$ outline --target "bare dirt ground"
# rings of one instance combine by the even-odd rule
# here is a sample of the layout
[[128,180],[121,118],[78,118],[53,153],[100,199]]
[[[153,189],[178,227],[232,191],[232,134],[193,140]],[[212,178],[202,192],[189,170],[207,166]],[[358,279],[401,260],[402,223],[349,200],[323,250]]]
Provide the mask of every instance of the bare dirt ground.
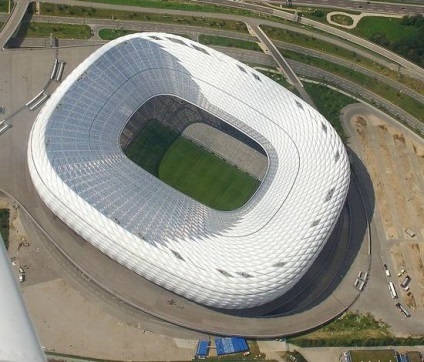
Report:
[[[409,133],[391,125],[371,114],[367,114],[352,119],[352,124],[358,133],[365,164],[372,180],[376,199],[376,210],[379,215],[383,230],[396,274],[402,269],[406,269],[402,276],[393,275],[394,281],[402,299],[411,310],[424,309],[424,187],[424,148],[423,144],[409,136]],[[400,285],[407,274],[412,278],[409,291],[405,291]],[[416,235],[412,238],[406,234],[406,228],[414,231]]]
[[409,238],[405,233],[406,228],[413,229],[421,240],[423,235],[424,205],[424,194],[423,190],[424,176],[424,147],[418,144],[407,137],[398,129],[386,124],[374,116],[370,115],[366,118],[357,116],[354,124],[362,142],[362,150],[364,154],[366,164],[373,182],[378,210],[388,239]]

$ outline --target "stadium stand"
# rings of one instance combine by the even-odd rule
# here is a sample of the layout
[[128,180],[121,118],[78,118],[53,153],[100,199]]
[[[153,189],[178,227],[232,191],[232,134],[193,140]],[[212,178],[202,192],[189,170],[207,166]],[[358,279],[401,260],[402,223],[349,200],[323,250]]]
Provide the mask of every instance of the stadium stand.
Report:
[[244,143],[221,131],[211,126],[200,123],[195,123],[188,126],[184,131],[182,135],[228,162],[259,180],[262,180],[265,176],[268,165],[267,157]]
[[[180,134],[190,125],[196,123],[203,123],[220,130],[252,148],[258,152],[265,156],[266,154],[265,150],[253,139],[216,116],[212,112],[208,112],[199,108],[194,105],[189,103],[182,99],[173,96],[165,95],[160,95],[150,99],[139,108],[131,117],[125,128],[120,140],[121,147],[124,149],[137,134],[141,132],[148,121],[152,119],[156,119],[165,126],[172,129]],[[231,117],[228,113],[225,118]]]

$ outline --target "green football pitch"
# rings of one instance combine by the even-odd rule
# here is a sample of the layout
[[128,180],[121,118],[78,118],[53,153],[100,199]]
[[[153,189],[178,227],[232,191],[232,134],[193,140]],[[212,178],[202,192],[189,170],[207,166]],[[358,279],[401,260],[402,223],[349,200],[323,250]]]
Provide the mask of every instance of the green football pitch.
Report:
[[157,120],[151,120],[144,127],[142,131],[124,151],[127,157],[137,164],[169,185],[198,201],[214,209],[225,211],[237,209],[249,200],[260,184],[259,181],[199,146],[180,136],[172,130],[162,125]]
[[245,173],[190,141],[180,136],[171,146],[166,153],[159,166],[159,178],[171,186],[180,191],[206,205],[214,209],[227,211],[236,209],[242,206],[249,199],[259,186],[260,182],[249,175]]
[[153,119],[147,122],[140,133],[136,136],[129,146],[124,151],[126,156],[135,163],[150,173],[159,178],[159,165],[167,150],[179,136],[176,132],[164,126],[158,121]]

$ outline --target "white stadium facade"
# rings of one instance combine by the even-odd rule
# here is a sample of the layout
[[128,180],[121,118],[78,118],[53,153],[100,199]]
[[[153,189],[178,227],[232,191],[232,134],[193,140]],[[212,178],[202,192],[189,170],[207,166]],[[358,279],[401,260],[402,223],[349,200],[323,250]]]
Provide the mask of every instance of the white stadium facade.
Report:
[[[255,70],[219,52],[185,38],[162,33],[144,33],[126,36],[110,42],[95,52],[77,67],[56,90],[39,114],[31,132],[28,153],[29,170],[34,184],[45,204],[71,228],[97,248],[121,264],[158,285],[198,303],[223,309],[241,309],[255,307],[271,301],[289,291],[305,274],[324,246],[337,221],[348,192],[350,174],[348,158],[342,142],[332,127],[317,111],[287,90]],[[261,184],[250,200],[239,209],[225,212],[212,209],[170,187],[128,159],[121,148],[120,137],[129,120],[138,109],[151,100],[164,95],[180,99],[216,117],[262,147],[268,159],[268,166]]]

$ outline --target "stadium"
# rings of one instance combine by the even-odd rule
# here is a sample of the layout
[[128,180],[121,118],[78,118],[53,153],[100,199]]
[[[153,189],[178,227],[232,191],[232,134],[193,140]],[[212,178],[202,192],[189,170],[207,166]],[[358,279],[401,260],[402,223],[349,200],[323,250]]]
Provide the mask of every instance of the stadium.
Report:
[[[110,42],[95,52],[77,67],[56,90],[39,114],[31,132],[28,150],[28,164],[34,186],[47,206],[72,229],[105,254],[148,280],[197,303],[222,309],[244,309],[262,305],[285,294],[302,278],[319,254],[333,229],[346,199],[350,178],[349,164],[343,144],[329,123],[314,109],[287,90],[253,69],[223,54],[185,38],[161,33],[144,33],[126,36]],[[187,154],[199,154],[199,148],[189,150],[192,144],[213,155],[239,173],[226,178],[242,180],[224,191],[218,187],[215,195],[228,194],[223,203],[215,204],[217,197],[207,198],[218,181],[208,182],[198,196],[189,193],[199,182],[185,183],[195,168],[191,160],[176,184],[165,180],[168,169],[172,171],[169,180],[180,169],[174,145],[180,139],[189,140],[179,147],[182,159]],[[139,137],[153,130],[162,135],[168,132],[172,136],[164,151],[146,147],[145,154],[158,156],[152,167],[139,164],[130,154]],[[212,170],[212,176],[219,176],[224,166]],[[199,172],[206,174],[207,165]],[[170,166],[163,166],[168,157]],[[236,198],[238,203],[227,203]]]

